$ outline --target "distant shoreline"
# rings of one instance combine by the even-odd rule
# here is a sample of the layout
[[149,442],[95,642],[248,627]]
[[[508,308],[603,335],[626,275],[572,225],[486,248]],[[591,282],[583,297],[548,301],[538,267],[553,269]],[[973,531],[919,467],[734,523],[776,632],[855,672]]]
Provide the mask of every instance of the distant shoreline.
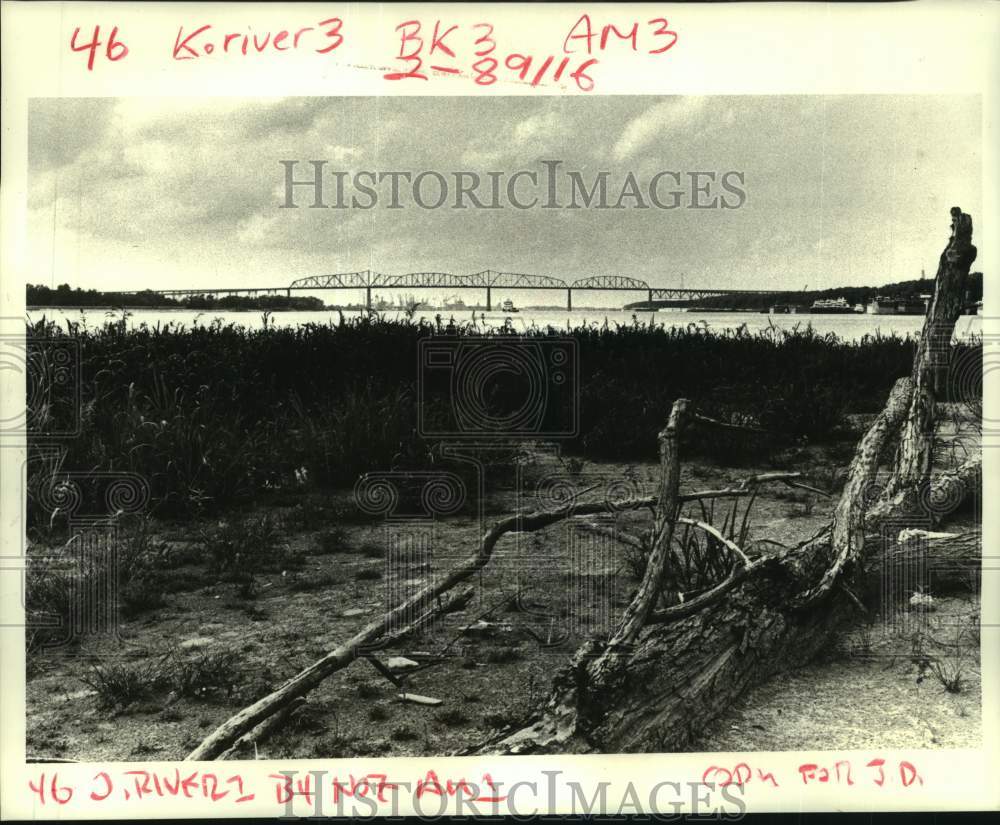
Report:
[[280,308],[261,308],[239,309],[215,307],[211,308],[196,308],[181,306],[166,305],[160,306],[136,305],[95,306],[91,305],[26,305],[26,311],[33,310],[68,310],[85,311],[89,310],[102,311],[118,311],[123,310],[169,312],[247,312],[251,313],[270,312],[332,312],[340,310],[356,311],[364,307],[329,307],[322,309],[299,309],[286,307]]
[[[122,305],[111,306],[77,305],[26,305],[26,311],[48,310],[103,311],[118,311],[123,310],[169,312],[244,312],[248,313],[275,312],[316,312],[361,311],[366,308],[362,306],[328,307],[322,309],[266,308],[237,309],[220,307],[202,308],[169,305],[159,306],[138,305],[134,306]],[[498,315],[506,314],[501,310],[495,309],[488,310],[484,307],[464,307],[460,309],[440,307],[418,307],[416,312],[436,312],[456,314],[470,312],[481,312]],[[628,308],[604,307],[590,307],[582,306],[573,308],[572,312],[634,312],[638,310]],[[519,308],[517,312],[531,312],[567,311],[561,306],[530,306]],[[406,308],[396,307],[372,308],[376,312],[404,312]]]

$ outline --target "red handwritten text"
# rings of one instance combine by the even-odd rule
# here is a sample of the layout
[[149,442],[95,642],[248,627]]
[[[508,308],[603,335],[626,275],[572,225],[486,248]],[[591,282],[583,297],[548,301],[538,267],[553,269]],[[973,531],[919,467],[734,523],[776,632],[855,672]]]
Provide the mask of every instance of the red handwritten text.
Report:
[[172,56],[174,60],[194,60],[217,54],[244,56],[269,52],[286,52],[291,50],[310,49],[318,54],[328,54],[344,43],[343,22],[340,18],[334,17],[320,21],[314,26],[305,26],[294,29],[283,29],[277,32],[219,32],[210,24],[188,29],[182,26],[178,30],[173,48]]
[[88,53],[87,64],[88,71],[92,71],[100,46],[105,45],[104,55],[110,62],[116,62],[127,56],[129,52],[128,47],[118,39],[118,26],[112,28],[106,44],[102,44],[100,26],[95,26],[91,40],[85,43],[78,42],[81,30],[79,26],[75,28],[70,41],[70,49],[75,52],[84,52]]
[[581,60],[551,55],[540,57],[519,52],[499,50],[493,25],[487,22],[477,23],[465,30],[458,25],[439,20],[427,25],[418,20],[406,20],[394,28],[399,37],[399,50],[395,58],[403,64],[400,70],[385,73],[384,78],[391,81],[410,80],[430,80],[431,73],[470,76],[476,85],[489,86],[504,78],[525,82],[537,87],[544,81],[559,82],[564,79],[572,80],[582,92],[594,89],[594,81],[587,71],[598,62],[596,58]]
[[[178,768],[172,773],[158,773],[144,770],[128,770],[123,773],[124,779],[115,780],[107,771],[100,771],[92,778],[88,796],[91,801],[102,802],[111,798],[128,801],[133,799],[179,797],[190,799],[201,799],[217,802],[224,800],[237,803],[253,800],[256,795],[245,791],[243,778],[239,775],[221,776],[217,773],[193,771],[183,776]],[[52,802],[62,805],[70,801],[75,793],[73,788],[60,783],[57,772],[47,779],[47,774],[43,772],[36,781],[29,781],[29,789],[35,794],[42,805]]]
[[[619,29],[613,24],[607,24],[596,31],[588,14],[583,14],[570,30],[563,43],[563,51],[568,54],[578,50],[570,46],[578,46],[578,41],[582,42],[587,55],[607,50],[610,44],[626,44],[634,52],[642,51],[651,55],[663,54],[677,44],[678,34],[670,28],[669,21],[664,18],[653,18],[647,21],[641,29],[639,22],[632,22],[631,26]],[[640,44],[640,31],[644,40],[651,39],[657,48],[641,49]]]
[[[866,763],[861,769],[856,769],[848,759],[835,760],[830,766],[811,762],[799,764],[797,771],[801,783],[805,785],[836,785],[845,787],[874,785],[880,788],[894,783],[893,774],[888,772],[885,759],[875,758]],[[780,784],[774,773],[758,767],[753,769],[746,761],[732,766],[711,765],[702,773],[702,783],[722,787],[733,785],[744,786],[750,783],[765,783],[777,788]],[[898,773],[898,784],[903,787],[922,786],[925,781],[912,763],[902,759],[895,768]]]

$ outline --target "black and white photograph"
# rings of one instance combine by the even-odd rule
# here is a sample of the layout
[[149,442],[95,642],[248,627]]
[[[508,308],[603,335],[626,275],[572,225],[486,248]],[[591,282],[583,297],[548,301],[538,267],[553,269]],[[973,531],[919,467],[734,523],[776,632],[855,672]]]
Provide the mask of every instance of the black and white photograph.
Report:
[[983,341],[976,227],[981,210],[981,108],[977,96],[858,96],[521,98],[69,99],[32,100],[29,112],[29,248],[36,280],[27,284],[27,752],[31,757],[97,761],[898,748],[978,748],[981,735],[979,590]]
[[988,280],[996,262],[999,7],[986,3],[447,4],[1,3],[3,137],[0,186],[0,819],[614,815],[741,819],[746,813],[969,811],[1000,807],[1000,669],[996,494],[999,310]]

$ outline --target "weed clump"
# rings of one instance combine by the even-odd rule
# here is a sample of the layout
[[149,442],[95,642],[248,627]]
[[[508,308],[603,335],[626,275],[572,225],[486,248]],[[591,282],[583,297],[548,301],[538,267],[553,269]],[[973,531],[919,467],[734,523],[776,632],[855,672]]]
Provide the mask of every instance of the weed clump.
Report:
[[124,710],[136,701],[146,698],[156,690],[165,686],[169,679],[160,662],[136,663],[113,662],[92,665],[84,676],[80,677],[81,681],[97,693],[99,706],[105,709]]
[[202,532],[202,542],[208,571],[238,585],[240,595],[246,598],[252,597],[257,591],[257,577],[264,572],[281,571],[287,564],[290,558],[281,540],[275,523],[269,513],[259,517],[252,517],[219,523],[216,527]]

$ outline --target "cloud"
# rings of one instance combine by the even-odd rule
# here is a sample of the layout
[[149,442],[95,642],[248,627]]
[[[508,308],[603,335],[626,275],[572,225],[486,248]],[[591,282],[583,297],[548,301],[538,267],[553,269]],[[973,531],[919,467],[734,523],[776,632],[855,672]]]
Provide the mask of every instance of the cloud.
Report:
[[619,161],[631,158],[657,138],[668,132],[673,139],[679,130],[693,130],[697,124],[697,119],[706,106],[706,97],[678,97],[668,99],[652,106],[629,122],[612,150],[613,157]]
[[273,230],[273,226],[277,219],[276,216],[266,217],[259,213],[254,213],[247,218],[239,222],[236,233],[237,240],[242,244],[260,244],[268,238]]
[[[777,95],[762,97],[656,98],[612,96],[598,98],[448,97],[265,99],[62,99],[31,102],[28,246],[39,271],[76,285],[112,287],[113,272],[141,272],[152,286],[203,284],[208,276],[239,286],[259,277],[270,283],[317,272],[355,269],[473,271],[489,267],[570,277],[625,269],[652,282],[667,283],[681,272],[710,285],[772,277],[775,283],[840,282],[854,271],[867,283],[882,269],[915,273],[940,251],[935,229],[947,233],[947,207],[956,202],[977,215],[981,188],[981,120],[978,99],[839,95],[821,99]],[[617,182],[631,169],[641,182],[659,170],[744,170],[749,197],[746,208],[731,211],[442,209],[360,210],[278,209],[284,199],[282,159],[327,159],[331,170],[471,171],[537,169],[540,159],[561,159],[563,170],[581,170],[586,177],[606,168]],[[887,263],[886,236],[899,263]],[[870,230],[890,226],[891,236]]]
[[552,111],[543,114],[531,116],[520,122],[515,127],[513,133],[513,143],[518,146],[523,146],[535,140],[542,141],[549,139],[561,132],[565,124],[565,120],[556,112]]
[[494,168],[506,157],[542,154],[549,152],[572,132],[572,121],[560,107],[548,111],[529,115],[507,126],[500,135],[484,135],[462,153],[462,161],[467,167]]
[[112,126],[112,115],[115,103],[113,99],[95,98],[67,99],[60,98],[46,99],[32,99],[29,108],[28,137],[28,158],[30,171],[39,172],[62,167],[72,163],[93,148],[101,145]]
[[497,150],[490,150],[479,148],[471,148],[466,150],[462,153],[461,160],[463,167],[468,168],[490,169],[495,168],[503,156],[501,152]]
[[312,98],[290,98],[272,104],[259,107],[256,111],[250,110],[241,125],[243,134],[250,139],[254,139],[277,134],[292,135],[300,135],[311,130],[325,113],[326,109],[322,102]]

